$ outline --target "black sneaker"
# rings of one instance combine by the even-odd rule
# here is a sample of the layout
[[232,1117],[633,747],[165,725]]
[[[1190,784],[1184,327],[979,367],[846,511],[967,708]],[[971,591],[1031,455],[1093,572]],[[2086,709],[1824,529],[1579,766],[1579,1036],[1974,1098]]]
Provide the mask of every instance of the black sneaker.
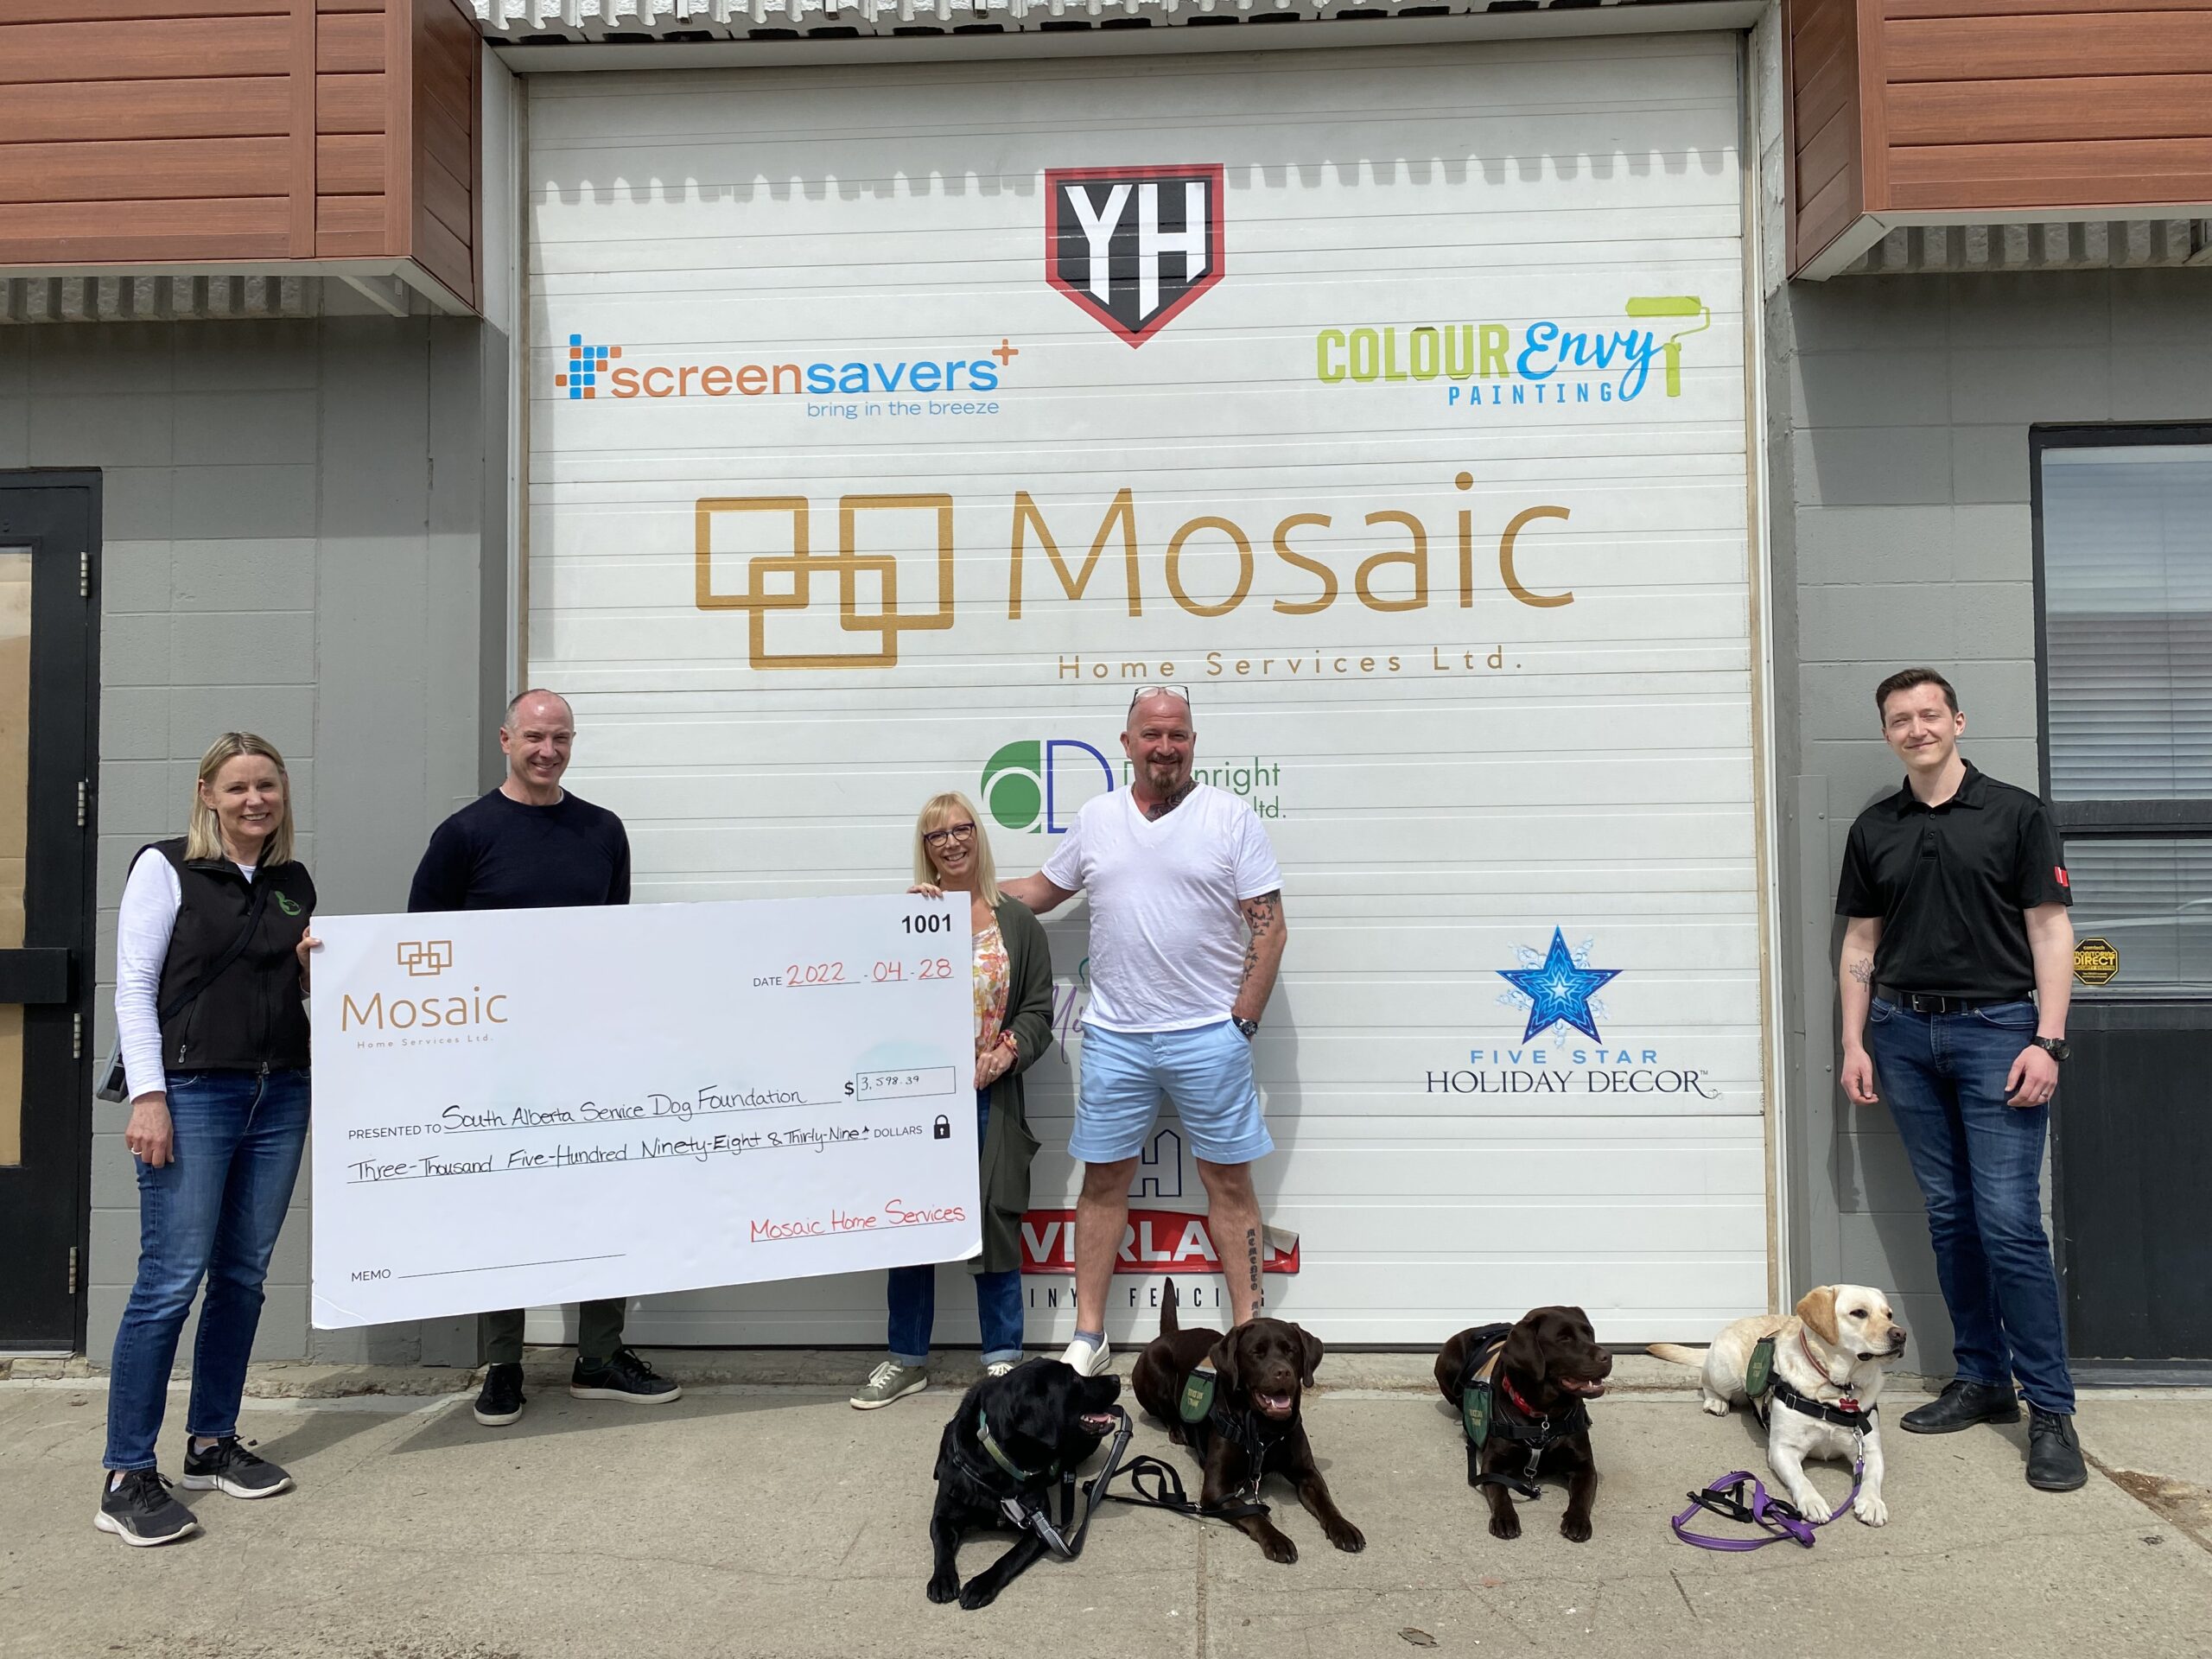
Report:
[[506,1426],[518,1421],[524,1410],[523,1368],[518,1362],[490,1365],[473,1409],[477,1422],[487,1426]]
[[2079,1489],[2086,1484],[2087,1471],[2072,1415],[2061,1415],[2031,1408],[2030,1443],[2025,1477],[2031,1486],[2042,1491],[2065,1491]]
[[672,1402],[681,1396],[679,1385],[657,1374],[633,1350],[623,1346],[602,1364],[592,1365],[579,1357],[573,1370],[569,1394],[578,1399],[614,1400],[637,1405],[656,1405]]
[[2006,1423],[2017,1421],[2020,1416],[2018,1400],[2011,1387],[1955,1379],[1946,1386],[1936,1399],[1903,1414],[1899,1422],[1905,1430],[1921,1434],[1955,1432],[1980,1423]]
[[286,1470],[260,1457],[234,1435],[222,1438],[204,1452],[194,1449],[188,1441],[181,1484],[188,1491],[217,1490],[237,1498],[255,1499],[275,1496],[292,1490],[295,1484]]
[[110,1475],[104,1475],[100,1505],[94,1519],[97,1529],[114,1534],[129,1546],[147,1547],[173,1543],[191,1536],[201,1529],[191,1512],[170,1495],[170,1483],[155,1469],[128,1471],[118,1484]]

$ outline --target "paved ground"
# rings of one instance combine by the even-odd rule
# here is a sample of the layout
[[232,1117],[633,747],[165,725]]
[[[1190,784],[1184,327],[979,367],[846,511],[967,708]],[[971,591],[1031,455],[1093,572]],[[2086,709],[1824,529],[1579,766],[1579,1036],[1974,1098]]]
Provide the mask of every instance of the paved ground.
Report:
[[[1746,1557],[1700,1553],[1672,1541],[1664,1522],[1687,1487],[1763,1457],[1743,1419],[1708,1420],[1664,1368],[1631,1366],[1594,1416],[1604,1482],[1590,1544],[1557,1536],[1558,1491],[1523,1509],[1524,1537],[1500,1545],[1485,1534],[1452,1420],[1408,1361],[1344,1357],[1307,1419],[1334,1491],[1370,1541],[1357,1557],[1332,1551],[1287,1492],[1268,1492],[1302,1559],[1277,1567],[1229,1529],[1109,1505],[1079,1562],[1039,1565],[985,1612],[931,1606],[923,1598],[933,1446],[955,1395],[948,1385],[874,1414],[851,1412],[816,1361],[750,1357],[671,1363],[694,1383],[685,1401],[658,1411],[569,1401],[548,1362],[535,1362],[530,1413],[511,1430],[480,1429],[446,1373],[257,1372],[257,1394],[382,1387],[383,1395],[251,1401],[245,1431],[299,1476],[299,1492],[260,1504],[193,1494],[207,1532],[181,1547],[133,1552],[92,1529],[105,1393],[97,1378],[0,1381],[0,1656],[57,1659],[124,1653],[143,1659],[501,1659],[1010,1655],[1248,1656],[1575,1655],[2039,1656],[2212,1655],[2212,1393],[2139,1391],[2086,1396],[2083,1440],[2102,1468],[2079,1494],[2037,1495],[2021,1482],[2022,1431],[1984,1429],[1933,1440],[1892,1433],[1887,1529],[1838,1521],[1809,1554],[1784,1544]],[[996,1554],[988,1541],[963,1554],[970,1573]],[[1181,1458],[1148,1426],[1138,1446]],[[817,1382],[709,1381],[810,1373]]]

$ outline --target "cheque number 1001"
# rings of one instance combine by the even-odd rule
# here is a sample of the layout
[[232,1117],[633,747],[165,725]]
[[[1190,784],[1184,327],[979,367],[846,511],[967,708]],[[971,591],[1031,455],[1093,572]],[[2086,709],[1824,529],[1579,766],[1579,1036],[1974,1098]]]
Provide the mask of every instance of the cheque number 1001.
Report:
[[951,931],[952,918],[948,910],[906,915],[902,919],[905,929],[910,935],[916,935]]

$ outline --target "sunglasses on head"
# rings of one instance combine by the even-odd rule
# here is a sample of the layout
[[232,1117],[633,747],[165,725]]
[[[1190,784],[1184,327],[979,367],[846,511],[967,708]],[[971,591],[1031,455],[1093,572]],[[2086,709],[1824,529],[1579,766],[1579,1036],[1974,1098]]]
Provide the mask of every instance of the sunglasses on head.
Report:
[[1137,687],[1129,704],[1132,709],[1140,702],[1149,696],[1165,695],[1178,697],[1185,702],[1186,709],[1193,707],[1187,687],[1179,684],[1164,683]]

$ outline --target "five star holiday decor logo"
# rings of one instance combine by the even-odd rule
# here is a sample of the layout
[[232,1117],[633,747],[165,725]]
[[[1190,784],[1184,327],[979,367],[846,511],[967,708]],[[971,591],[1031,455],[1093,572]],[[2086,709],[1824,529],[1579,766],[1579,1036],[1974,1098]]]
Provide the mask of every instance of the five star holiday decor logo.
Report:
[[1577,950],[1570,951],[1556,925],[1548,950],[1541,955],[1524,946],[1518,950],[1522,963],[1517,969],[1496,970],[1515,988],[1499,999],[1510,1007],[1528,1006],[1528,1018],[1522,1040],[1528,1041],[1556,1026],[1573,1027],[1595,1040],[1602,1040],[1595,1018],[1605,1012],[1603,1002],[1593,1001],[1595,993],[1624,970],[1595,969],[1589,964],[1592,942],[1586,940]]

